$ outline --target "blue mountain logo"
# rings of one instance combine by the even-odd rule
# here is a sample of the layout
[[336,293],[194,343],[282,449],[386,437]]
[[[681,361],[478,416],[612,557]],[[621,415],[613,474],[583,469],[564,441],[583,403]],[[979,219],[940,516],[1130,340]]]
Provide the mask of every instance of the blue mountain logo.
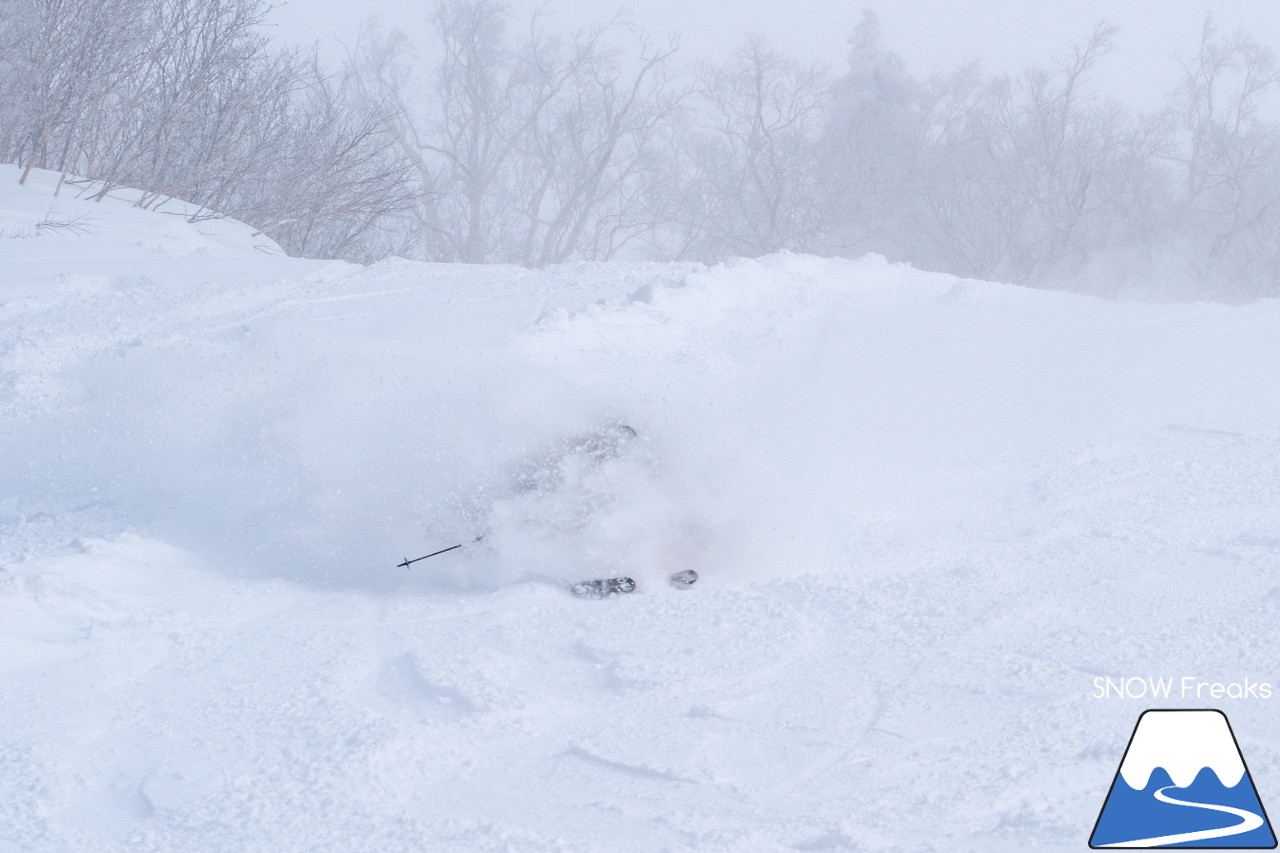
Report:
[[1141,714],[1093,831],[1089,846],[1095,849],[1213,848],[1218,849],[1276,849],[1277,841],[1226,716],[1219,710],[1153,710]]

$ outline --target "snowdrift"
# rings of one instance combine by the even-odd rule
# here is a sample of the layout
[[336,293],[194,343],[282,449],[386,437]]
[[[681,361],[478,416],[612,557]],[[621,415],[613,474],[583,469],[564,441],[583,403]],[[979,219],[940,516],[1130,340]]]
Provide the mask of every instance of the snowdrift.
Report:
[[[95,199],[104,186],[99,182],[73,179],[59,187],[61,175],[45,170],[34,170],[24,186],[17,185],[23,169],[11,164],[0,164],[0,239],[6,241],[6,259],[51,257],[49,240],[65,249],[69,241],[80,247],[63,257],[68,260],[78,254],[99,261],[167,256],[172,257],[196,255],[221,258],[285,254],[274,241],[245,224],[179,199],[148,200],[147,209],[136,208],[144,193],[132,188],[115,188],[99,200]],[[86,245],[93,247],[90,256],[83,253]]]
[[[0,840],[21,849],[290,850],[1012,849],[1084,843],[1134,709],[1088,699],[1095,674],[1190,672],[1268,673],[1275,649],[1273,561],[1280,552],[1279,306],[1131,305],[965,280],[885,263],[782,255],[721,265],[571,265],[543,272],[388,261],[368,268],[272,256],[230,222],[218,236],[129,208],[94,205],[97,235],[0,239],[0,666],[13,689],[0,692]],[[637,577],[642,594],[595,604],[567,597],[563,582],[616,573]],[[0,193],[0,220],[33,227],[49,197],[11,187]],[[1249,754],[1265,796],[1272,745],[1256,738]],[[703,574],[695,591],[667,589],[664,575],[690,567]],[[404,570],[395,563],[458,542],[466,547]],[[1261,705],[1231,712],[1240,731],[1264,717]]]

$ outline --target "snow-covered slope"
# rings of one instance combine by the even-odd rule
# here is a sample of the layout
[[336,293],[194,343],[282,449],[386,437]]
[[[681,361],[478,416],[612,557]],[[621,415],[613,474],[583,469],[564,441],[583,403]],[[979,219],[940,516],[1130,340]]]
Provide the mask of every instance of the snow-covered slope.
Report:
[[[1141,703],[1092,699],[1096,675],[1275,679],[1280,510],[1280,306],[1123,305],[924,273],[871,257],[850,261],[781,256],[714,267],[576,265],[543,272],[388,262],[365,268],[240,251],[190,251],[193,238],[126,212],[97,227],[132,231],[127,239],[0,239],[0,849],[29,850],[1015,850],[1083,847]],[[1228,708],[1263,799],[1280,787],[1279,751],[1267,701],[1239,702]],[[638,578],[642,594],[598,603],[571,599],[561,582],[618,571]],[[690,592],[666,587],[665,573],[689,567],[704,575]],[[395,563],[458,542],[467,547],[403,570]],[[637,435],[606,454],[593,450],[624,423]],[[44,204],[6,188],[0,210]]]
[[[97,200],[103,184],[75,179],[61,185],[59,173],[34,169],[25,186],[16,185],[24,170],[12,164],[0,164],[0,239],[6,242],[5,260],[83,257],[95,261],[197,256],[221,258],[284,254],[274,241],[241,222],[219,216],[179,199],[149,200],[146,210],[136,207],[143,194],[131,188],[116,188]],[[66,253],[68,241],[81,247]]]

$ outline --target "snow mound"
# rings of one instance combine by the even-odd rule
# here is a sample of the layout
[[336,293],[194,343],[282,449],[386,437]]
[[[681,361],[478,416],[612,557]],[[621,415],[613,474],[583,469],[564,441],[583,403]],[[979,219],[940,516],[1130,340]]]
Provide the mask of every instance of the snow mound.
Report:
[[[95,259],[200,256],[225,258],[284,253],[274,241],[241,222],[216,215],[184,201],[171,198],[144,210],[136,205],[143,195],[138,189],[116,188],[100,201],[93,200],[102,184],[84,180],[60,186],[60,173],[35,169],[24,186],[18,183],[23,169],[11,164],[0,164],[0,243],[6,260],[68,258],[90,251]],[[92,243],[92,248],[71,248],[71,244]]]
[[[1270,673],[1277,655],[1280,447],[1280,306],[1126,305],[921,272],[874,256],[851,261],[783,255],[722,265],[572,265],[544,271],[387,261],[367,268],[228,249],[191,254],[136,245],[157,215],[93,204],[121,240],[0,239],[0,734],[0,841],[21,850],[532,850],[1079,849],[1133,720],[1132,704],[1092,700],[1094,678],[1187,673],[1215,680]],[[1230,713],[1264,791],[1275,786],[1280,750],[1267,740],[1268,704],[1239,702]],[[591,603],[567,595],[567,580],[631,573],[640,594]],[[671,589],[664,575],[691,567],[703,576],[692,590]],[[406,569],[396,563],[456,543],[465,547]]]

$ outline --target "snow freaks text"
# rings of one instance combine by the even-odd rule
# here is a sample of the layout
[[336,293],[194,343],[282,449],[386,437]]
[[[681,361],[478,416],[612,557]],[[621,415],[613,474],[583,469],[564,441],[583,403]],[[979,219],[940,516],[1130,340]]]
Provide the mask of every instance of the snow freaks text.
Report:
[[1260,682],[1245,678],[1240,681],[1225,682],[1205,681],[1193,676],[1171,677],[1121,677],[1117,678],[1098,676],[1093,679],[1092,699],[1128,699],[1177,698],[1202,700],[1215,699],[1270,699],[1273,695],[1273,686],[1268,682]]

